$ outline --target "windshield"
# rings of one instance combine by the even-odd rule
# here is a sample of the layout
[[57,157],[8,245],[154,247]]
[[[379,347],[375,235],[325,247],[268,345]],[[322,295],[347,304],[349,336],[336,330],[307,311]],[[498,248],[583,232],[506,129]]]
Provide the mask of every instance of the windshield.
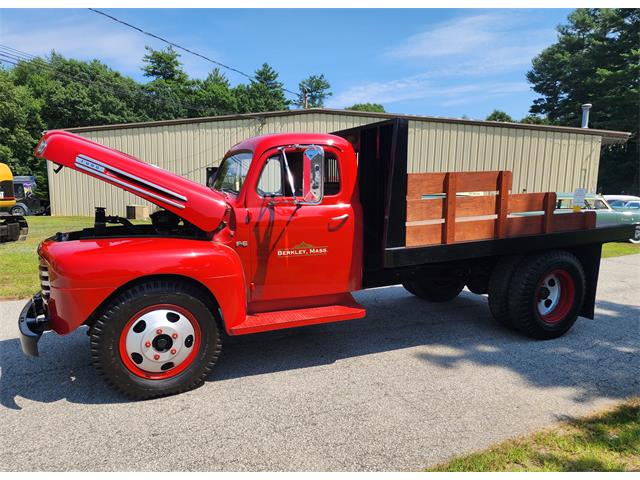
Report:
[[226,158],[222,163],[216,175],[213,187],[216,190],[238,194],[246,178],[251,162],[252,156],[252,152],[242,152]]

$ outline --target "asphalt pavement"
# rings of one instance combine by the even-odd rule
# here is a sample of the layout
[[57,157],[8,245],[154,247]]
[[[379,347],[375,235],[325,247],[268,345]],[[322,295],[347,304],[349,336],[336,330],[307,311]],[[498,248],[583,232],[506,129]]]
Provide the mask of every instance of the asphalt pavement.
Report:
[[595,320],[580,318],[572,330],[562,338],[544,342],[531,340],[495,325],[490,316],[486,298],[465,292],[449,304],[433,305],[417,299],[398,286],[360,292],[354,296],[369,310],[366,319],[235,338],[223,346],[221,361],[203,387],[179,396],[133,403],[107,387],[90,365],[88,338],[83,329],[63,338],[48,332],[40,342],[41,357],[29,359],[20,352],[16,319],[24,301],[0,302],[0,470],[418,470],[452,456],[480,449],[499,441],[535,430],[567,417],[582,415],[640,392],[640,255],[603,260]]

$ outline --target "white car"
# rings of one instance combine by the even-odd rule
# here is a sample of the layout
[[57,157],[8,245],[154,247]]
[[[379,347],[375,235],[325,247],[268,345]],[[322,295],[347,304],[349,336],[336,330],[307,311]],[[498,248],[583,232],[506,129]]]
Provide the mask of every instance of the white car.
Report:
[[605,199],[610,206],[615,209],[620,208],[625,208],[625,205],[629,202],[640,202],[640,197],[636,196],[626,195],[604,195]]

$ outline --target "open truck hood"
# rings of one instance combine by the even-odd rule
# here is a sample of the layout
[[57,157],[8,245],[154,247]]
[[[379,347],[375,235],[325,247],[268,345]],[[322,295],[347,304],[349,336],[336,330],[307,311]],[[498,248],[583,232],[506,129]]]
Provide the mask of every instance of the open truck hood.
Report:
[[56,130],[46,132],[36,147],[35,155],[57,164],[89,175],[121,188],[172,212],[206,232],[210,233],[217,228],[225,214],[227,207],[223,195],[209,188],[123,153],[69,132]]

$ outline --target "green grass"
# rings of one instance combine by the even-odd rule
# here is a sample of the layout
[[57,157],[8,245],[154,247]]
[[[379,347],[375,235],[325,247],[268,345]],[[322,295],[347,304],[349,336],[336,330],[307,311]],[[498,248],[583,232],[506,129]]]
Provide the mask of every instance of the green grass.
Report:
[[608,243],[603,245],[602,254],[602,258],[615,257],[624,255],[635,254],[640,254],[640,244],[624,243]]
[[39,290],[37,247],[40,242],[60,231],[70,231],[92,226],[93,221],[92,217],[26,217],[29,225],[29,232],[26,241],[4,243],[0,244],[0,298],[24,298],[32,295]]
[[484,451],[456,458],[436,466],[428,471],[471,471],[475,472],[488,471],[640,471],[640,397],[624,402],[615,409],[603,412],[584,418],[571,420],[549,429],[521,438],[507,441]]

